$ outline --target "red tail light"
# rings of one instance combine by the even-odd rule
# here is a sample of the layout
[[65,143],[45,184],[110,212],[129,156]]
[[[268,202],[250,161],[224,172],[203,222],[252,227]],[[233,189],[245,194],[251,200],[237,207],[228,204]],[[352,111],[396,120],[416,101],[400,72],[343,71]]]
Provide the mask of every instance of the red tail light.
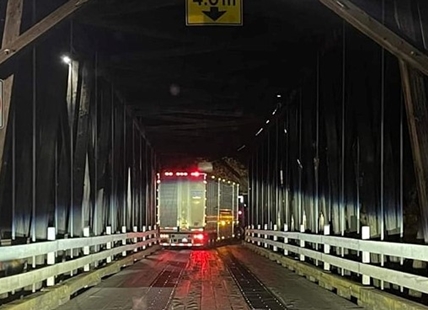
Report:
[[197,236],[196,234],[194,238],[198,240],[203,240],[204,239],[204,235],[202,234],[197,234]]

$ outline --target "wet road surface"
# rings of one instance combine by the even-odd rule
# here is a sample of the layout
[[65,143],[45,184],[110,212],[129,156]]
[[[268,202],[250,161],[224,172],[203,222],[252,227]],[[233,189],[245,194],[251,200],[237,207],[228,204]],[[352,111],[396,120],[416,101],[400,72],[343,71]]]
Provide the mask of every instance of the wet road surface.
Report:
[[[318,286],[318,285],[270,260],[268,258],[262,257],[241,246],[230,246],[226,249],[252,272],[281,302],[287,309],[294,310],[336,310],[365,309],[354,303]],[[227,250],[222,248],[219,252]]]
[[113,310],[159,310],[163,309],[174,310],[205,310],[288,309],[298,310],[327,309],[335,310],[354,309],[363,309],[331,292],[325,290],[275,263],[250,251],[242,246],[228,246],[210,250],[163,250],[139,262],[104,280],[97,286],[89,289],[71,300],[66,304],[56,309],[63,310],[90,310],[94,309]]
[[62,310],[138,310],[184,309],[189,310],[195,309],[222,310],[230,309],[243,310],[249,309],[241,293],[217,252],[213,250],[163,250],[139,262],[104,280],[98,285],[77,296],[64,305],[56,308]]

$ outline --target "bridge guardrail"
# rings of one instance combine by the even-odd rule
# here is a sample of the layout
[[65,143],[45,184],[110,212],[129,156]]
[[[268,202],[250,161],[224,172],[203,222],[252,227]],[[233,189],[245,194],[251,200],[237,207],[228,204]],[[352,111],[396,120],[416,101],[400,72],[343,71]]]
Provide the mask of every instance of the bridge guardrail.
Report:
[[[362,276],[362,285],[371,285],[370,278],[376,279],[423,293],[428,294],[428,277],[418,275],[406,272],[396,270],[377,265],[370,264],[370,254],[375,254],[400,258],[400,260],[409,259],[428,262],[428,246],[422,245],[369,240],[365,240],[369,234],[368,227],[363,227],[362,232],[363,239],[356,239],[325,235],[318,235],[299,232],[288,232],[286,226],[284,231],[261,229],[258,225],[258,229],[250,228],[246,229],[245,238],[246,242],[277,252],[279,248],[284,250],[284,255],[288,255],[293,252],[302,261],[306,261],[306,257],[313,259],[316,265],[321,262],[324,270],[329,271],[332,265],[342,270],[342,276],[344,275],[344,271],[352,272]],[[361,261],[346,258],[343,254],[345,249],[356,251],[359,255]],[[322,251],[307,246],[307,243],[324,245]],[[336,247],[341,254],[335,255],[330,253],[330,247]],[[289,244],[289,239],[294,239],[298,245]],[[329,227],[325,227],[325,231],[329,232]],[[281,237],[284,241],[277,241]]]
[[[126,256],[131,252],[134,253],[145,249],[159,243],[159,237],[157,229],[149,226],[147,232],[144,226],[142,232],[137,232],[137,228],[134,226],[134,232],[127,232],[125,227],[122,228],[123,233],[111,234],[111,228],[107,226],[106,235],[98,236],[89,236],[89,229],[84,229],[84,233],[87,237],[52,240],[43,242],[38,242],[31,244],[4,246],[0,248],[0,262],[5,265],[12,261],[23,260],[30,260],[34,261],[38,258],[39,263],[42,267],[22,273],[3,277],[0,278],[0,294],[10,293],[23,288],[32,287],[33,292],[37,290],[36,285],[40,288],[42,282],[46,280],[46,286],[52,286],[56,284],[55,277],[67,274],[74,275],[81,267],[85,271],[91,271],[91,265],[96,266],[102,262],[111,263],[114,256],[121,254],[122,258]],[[69,252],[70,260],[60,262],[56,262],[60,252]],[[52,228],[48,228],[48,236],[55,237],[55,233]]]

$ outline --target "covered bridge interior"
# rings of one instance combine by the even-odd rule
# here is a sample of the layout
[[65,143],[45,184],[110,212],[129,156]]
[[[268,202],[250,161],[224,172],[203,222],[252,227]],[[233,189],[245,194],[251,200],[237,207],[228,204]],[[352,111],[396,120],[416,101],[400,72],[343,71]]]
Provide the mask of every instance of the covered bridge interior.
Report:
[[[427,103],[428,81],[428,2],[421,0],[404,1],[394,0],[244,0],[241,26],[187,26],[185,1],[169,0],[0,0],[2,44],[0,55],[0,76],[3,80],[2,125],[0,132],[0,237],[4,243],[20,244],[48,240],[47,227],[55,227],[57,238],[84,236],[86,226],[93,236],[102,235],[107,225],[115,232],[156,224],[156,174],[165,169],[187,169],[205,161],[213,163],[213,174],[239,183],[246,198],[246,226],[282,227],[286,224],[289,230],[319,234],[328,223],[334,236],[360,237],[362,226],[369,226],[372,239],[426,244],[428,240],[428,114]],[[384,264],[383,257],[377,256],[372,260]]]

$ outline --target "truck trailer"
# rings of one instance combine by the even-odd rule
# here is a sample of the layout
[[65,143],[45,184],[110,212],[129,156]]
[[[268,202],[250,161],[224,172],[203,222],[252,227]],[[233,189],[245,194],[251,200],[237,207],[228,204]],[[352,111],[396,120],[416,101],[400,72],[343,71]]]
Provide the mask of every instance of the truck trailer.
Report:
[[234,232],[238,219],[238,203],[239,185],[235,183],[199,172],[167,172],[158,173],[157,190],[157,221],[160,232],[160,243],[165,247],[205,247],[215,245],[218,241],[230,239],[235,237]]

